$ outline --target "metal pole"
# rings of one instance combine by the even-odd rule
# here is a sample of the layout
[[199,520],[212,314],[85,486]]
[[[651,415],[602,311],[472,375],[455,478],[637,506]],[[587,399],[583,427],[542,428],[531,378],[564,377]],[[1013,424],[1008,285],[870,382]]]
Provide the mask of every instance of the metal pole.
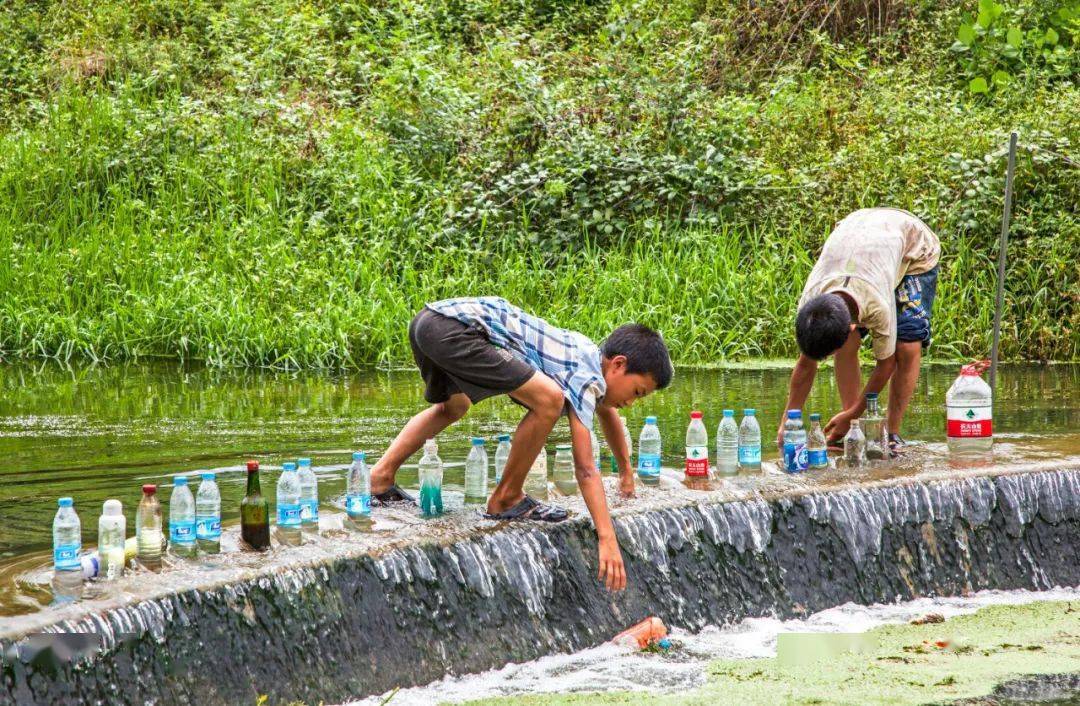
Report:
[[989,383],[992,391],[996,390],[996,372],[999,354],[1000,327],[1004,300],[1004,284],[1008,235],[1011,217],[1014,169],[1018,134],[1014,131],[1010,136],[1005,188],[1004,209],[1001,229],[998,262],[996,304],[993,327],[993,336],[991,356],[990,377]]

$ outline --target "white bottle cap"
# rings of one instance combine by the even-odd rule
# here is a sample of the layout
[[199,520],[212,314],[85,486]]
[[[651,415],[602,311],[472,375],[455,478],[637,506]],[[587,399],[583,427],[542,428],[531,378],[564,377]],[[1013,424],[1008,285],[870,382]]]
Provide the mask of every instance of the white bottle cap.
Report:
[[115,499],[109,499],[104,502],[103,507],[103,515],[110,516],[122,515],[122,505],[120,501]]

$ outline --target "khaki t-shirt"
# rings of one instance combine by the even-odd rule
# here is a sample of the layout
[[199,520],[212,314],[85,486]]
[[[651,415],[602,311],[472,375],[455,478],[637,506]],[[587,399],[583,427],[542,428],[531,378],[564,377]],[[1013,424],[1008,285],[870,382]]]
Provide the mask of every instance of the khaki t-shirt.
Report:
[[858,326],[870,329],[875,359],[882,360],[891,357],[895,351],[897,323],[894,291],[905,275],[925,273],[937,265],[940,254],[940,244],[937,237],[925,223],[907,211],[891,208],[870,208],[855,211],[839,222],[824,244],[821,254],[809,277],[799,303],[799,309],[810,297],[829,292],[845,292],[855,300],[859,309]]

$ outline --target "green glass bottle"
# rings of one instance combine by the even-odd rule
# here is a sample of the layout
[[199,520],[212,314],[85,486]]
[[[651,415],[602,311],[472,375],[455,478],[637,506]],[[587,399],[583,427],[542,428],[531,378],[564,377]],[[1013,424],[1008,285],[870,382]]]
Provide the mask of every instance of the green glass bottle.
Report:
[[269,512],[268,502],[261,494],[259,475],[259,465],[257,461],[247,461],[247,471],[248,475],[246,493],[241,503],[241,533],[243,542],[250,550],[263,551],[269,549],[270,545]]

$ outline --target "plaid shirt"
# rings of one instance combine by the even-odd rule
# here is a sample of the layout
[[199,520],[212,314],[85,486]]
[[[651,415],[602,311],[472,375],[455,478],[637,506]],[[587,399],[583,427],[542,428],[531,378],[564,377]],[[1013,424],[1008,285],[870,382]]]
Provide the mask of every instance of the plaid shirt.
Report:
[[591,429],[596,402],[606,394],[606,385],[601,366],[601,354],[599,348],[583,334],[555,327],[498,297],[477,297],[452,299],[427,304],[427,308],[467,324],[476,324],[482,327],[492,344],[505,349],[554,380],[559,385],[578,418],[587,427]]

